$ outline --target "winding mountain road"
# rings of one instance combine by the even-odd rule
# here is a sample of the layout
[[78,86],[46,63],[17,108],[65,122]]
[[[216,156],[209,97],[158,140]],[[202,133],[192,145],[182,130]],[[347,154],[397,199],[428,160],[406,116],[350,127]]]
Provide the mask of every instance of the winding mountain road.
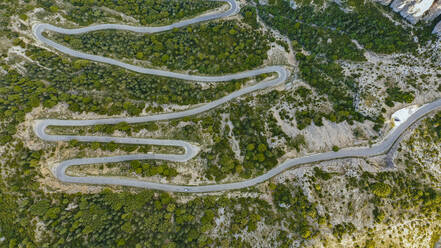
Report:
[[103,163],[110,163],[137,160],[150,160],[154,159],[178,162],[185,162],[195,157],[199,151],[199,147],[186,141],[136,138],[123,138],[103,136],[88,136],[54,135],[47,134],[45,130],[49,126],[88,126],[102,124],[116,124],[121,122],[136,123],[175,119],[198,114],[214,108],[233,99],[257,90],[275,86],[286,81],[289,75],[288,71],[283,66],[269,66],[259,69],[247,71],[235,74],[218,76],[210,76],[190,75],[136,66],[109,58],[85,53],[68,48],[43,36],[42,32],[49,31],[65,34],[79,34],[92,31],[112,29],[125,30],[141,33],[153,33],[166,31],[205,21],[226,17],[236,14],[239,9],[235,0],[218,0],[229,3],[230,8],[223,12],[209,14],[178,22],[170,25],[158,27],[139,27],[115,24],[105,24],[74,29],[66,29],[47,24],[37,24],[33,26],[33,33],[38,40],[46,45],[70,56],[110,64],[141,73],[193,81],[210,82],[221,82],[252,77],[266,73],[277,73],[277,78],[270,80],[265,80],[249,87],[243,88],[219,99],[195,108],[183,111],[147,116],[127,118],[114,118],[90,120],[60,120],[54,119],[36,120],[34,127],[34,133],[41,139],[54,142],[76,140],[83,142],[112,142],[126,144],[172,146],[181,147],[185,150],[184,154],[141,154],[107,157],[74,159],[64,161],[54,168],[53,172],[56,178],[65,183],[79,183],[105,185],[120,185],[175,192],[189,192],[196,193],[240,189],[256,185],[286,170],[298,165],[336,159],[355,157],[367,157],[380,155],[388,152],[405,130],[413,123],[432,111],[441,107],[441,99],[423,106],[392,132],[381,142],[369,148],[353,148],[343,149],[337,152],[327,152],[293,159],[289,159],[262,175],[252,179],[234,183],[192,186],[154,183],[131,178],[95,176],[74,177],[66,175],[66,171],[70,166]]

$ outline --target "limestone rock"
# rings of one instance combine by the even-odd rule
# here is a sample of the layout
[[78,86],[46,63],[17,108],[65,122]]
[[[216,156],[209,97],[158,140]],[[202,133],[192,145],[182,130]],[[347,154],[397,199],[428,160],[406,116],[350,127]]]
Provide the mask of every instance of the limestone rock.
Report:
[[431,22],[432,21],[441,14],[441,1],[435,1],[429,9],[424,15],[424,20],[427,21]]
[[418,22],[419,20],[423,18],[424,14],[427,12],[433,12],[433,10],[429,11],[434,4],[434,0],[394,0],[391,5],[392,9],[396,12],[400,13],[400,15],[407,19],[410,22],[414,24]]
[[[392,9],[396,12],[400,13],[400,15],[407,19],[410,22],[414,24],[421,20],[428,21],[432,21],[441,14],[441,2],[433,0],[394,0],[391,5]],[[380,1],[384,1],[385,4],[389,0],[378,0]]]
[[391,4],[392,0],[375,0],[373,1],[381,4],[387,6]]
[[[420,20],[428,22],[431,22],[441,14],[441,1],[437,0],[373,0],[384,5],[390,5],[391,8],[413,24],[415,24]],[[433,31],[436,34],[441,35],[441,25],[439,22]]]

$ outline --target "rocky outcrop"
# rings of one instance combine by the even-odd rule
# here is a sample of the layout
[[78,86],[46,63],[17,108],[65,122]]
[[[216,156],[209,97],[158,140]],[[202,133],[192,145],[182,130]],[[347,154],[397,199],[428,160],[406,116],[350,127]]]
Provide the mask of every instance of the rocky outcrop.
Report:
[[424,15],[424,18],[422,18],[426,21],[432,21],[441,14],[441,1],[437,1],[435,0],[435,1],[429,9]]
[[[409,21],[410,23],[415,24],[420,21],[433,22],[437,17],[441,15],[441,0],[370,0],[372,1],[386,6],[390,6],[393,10]],[[434,27],[433,33],[441,36],[441,21]]]
[[373,1],[381,4],[387,6],[391,4],[392,0],[375,0]]
[[391,4],[391,8],[396,12],[400,13],[400,15],[407,19],[410,22],[414,24],[421,20],[425,20],[429,21],[435,19],[441,12],[441,5],[438,1],[432,0],[394,0]]
[[[420,21],[432,22],[436,18],[441,15],[441,0],[372,0],[386,6],[390,6],[393,10],[409,21],[410,23],[415,24]],[[439,22],[434,29],[433,33],[441,35],[441,22]]]

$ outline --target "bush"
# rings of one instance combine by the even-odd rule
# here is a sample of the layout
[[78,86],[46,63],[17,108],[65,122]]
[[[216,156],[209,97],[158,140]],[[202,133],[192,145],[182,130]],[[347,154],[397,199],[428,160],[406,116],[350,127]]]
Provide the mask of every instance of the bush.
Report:
[[378,182],[371,185],[370,188],[373,194],[374,194],[378,197],[384,198],[385,197],[389,196],[391,192],[391,188],[390,185],[380,182]]

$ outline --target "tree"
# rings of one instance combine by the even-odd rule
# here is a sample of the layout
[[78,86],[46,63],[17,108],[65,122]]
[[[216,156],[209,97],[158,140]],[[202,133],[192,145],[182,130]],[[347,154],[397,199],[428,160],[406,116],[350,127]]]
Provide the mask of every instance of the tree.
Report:
[[372,193],[379,197],[383,198],[389,196],[391,192],[391,188],[388,184],[380,182],[376,182],[378,183],[375,183],[370,186]]

